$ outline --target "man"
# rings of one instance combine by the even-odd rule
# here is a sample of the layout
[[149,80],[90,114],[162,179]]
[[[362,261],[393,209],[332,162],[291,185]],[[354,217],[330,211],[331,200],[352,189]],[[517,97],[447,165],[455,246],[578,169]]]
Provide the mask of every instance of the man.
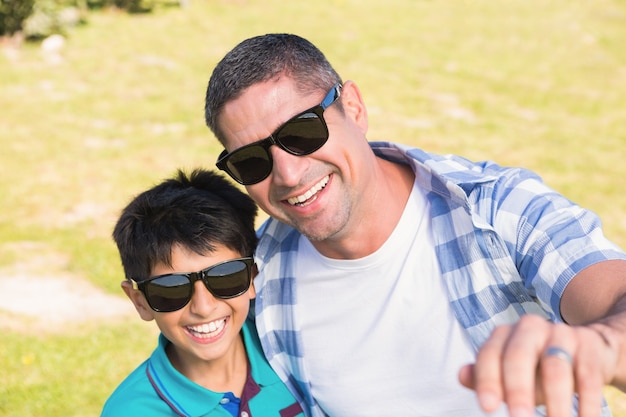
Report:
[[[626,327],[626,254],[604,238],[597,218],[546,187],[537,176],[526,170],[505,168],[490,162],[473,163],[457,156],[440,156],[398,144],[367,142],[368,114],[356,83],[342,80],[315,45],[293,34],[270,34],[245,40],[228,53],[216,67],[208,84],[205,113],[207,123],[225,148],[216,165],[246,187],[249,194],[271,218],[263,225],[255,259],[260,269],[257,279],[256,322],[266,356],[276,371],[290,385],[310,415],[357,416],[475,416],[490,412],[517,417],[537,415],[570,416],[574,407],[580,416],[611,415],[602,399],[603,384],[626,387],[625,338]],[[476,397],[462,386],[476,390]]]

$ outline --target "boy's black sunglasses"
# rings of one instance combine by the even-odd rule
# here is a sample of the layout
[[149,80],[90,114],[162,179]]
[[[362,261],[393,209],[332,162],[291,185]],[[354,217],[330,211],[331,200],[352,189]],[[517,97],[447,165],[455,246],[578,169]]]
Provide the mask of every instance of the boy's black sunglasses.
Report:
[[220,299],[230,299],[244,294],[250,286],[252,278],[252,268],[254,263],[252,256],[230,260],[213,265],[198,272],[186,273],[165,274],[138,281],[131,279],[134,289],[138,289],[143,293],[150,307],[157,312],[170,312],[178,310],[188,304],[193,295],[195,281],[201,280],[213,296]]
[[327,94],[320,104],[309,109],[295,116],[281,126],[269,137],[239,148],[229,153],[225,149],[220,155],[216,164],[218,168],[228,173],[234,180],[243,185],[249,185],[257,183],[265,179],[272,172],[273,162],[270,150],[271,145],[277,145],[285,151],[293,155],[302,156],[310,154],[321,148],[327,142],[329,135],[328,129],[322,113],[340,97],[342,85],[338,82]]

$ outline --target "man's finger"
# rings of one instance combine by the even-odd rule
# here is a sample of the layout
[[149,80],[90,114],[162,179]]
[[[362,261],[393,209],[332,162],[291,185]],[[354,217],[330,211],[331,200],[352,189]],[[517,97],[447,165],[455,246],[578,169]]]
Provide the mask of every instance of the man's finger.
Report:
[[572,405],[574,390],[574,357],[577,347],[577,343],[574,331],[570,326],[563,324],[553,324],[551,328],[550,337],[546,344],[540,361],[538,382],[548,415],[554,417],[567,417],[571,416]]
[[547,323],[542,317],[529,315],[522,318],[516,325],[505,346],[502,359],[502,380],[504,392],[504,398],[511,416],[533,416],[536,404],[537,368],[548,333]]
[[504,398],[502,387],[502,369],[501,365],[502,353],[512,329],[509,325],[496,328],[488,340],[484,343],[477,356],[475,365],[471,368],[473,379],[472,384],[477,394],[479,403],[482,409],[486,412],[494,412],[500,405]]

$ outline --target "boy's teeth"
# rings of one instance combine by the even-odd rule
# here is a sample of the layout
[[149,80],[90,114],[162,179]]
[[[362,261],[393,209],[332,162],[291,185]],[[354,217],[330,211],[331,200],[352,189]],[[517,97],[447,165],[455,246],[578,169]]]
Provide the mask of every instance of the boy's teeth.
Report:
[[221,331],[223,328],[225,323],[225,319],[221,319],[216,321],[195,326],[188,326],[187,328],[198,336],[209,336],[213,333]]
[[305,193],[299,196],[290,198],[287,200],[289,204],[293,205],[300,204],[308,200],[318,192],[325,187],[329,180],[329,176],[326,176]]

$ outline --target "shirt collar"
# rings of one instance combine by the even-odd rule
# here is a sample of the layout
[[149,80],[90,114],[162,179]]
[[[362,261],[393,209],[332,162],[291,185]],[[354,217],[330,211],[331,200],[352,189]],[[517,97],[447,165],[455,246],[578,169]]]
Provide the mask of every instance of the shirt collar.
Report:
[[[224,394],[211,391],[191,381],[172,366],[165,349],[170,342],[161,334],[159,338],[159,343],[149,360],[146,373],[158,395],[174,410],[181,415],[194,417],[204,415],[217,407],[221,407],[220,403]],[[247,320],[242,328],[243,337],[248,359],[248,375],[242,398],[242,403],[246,402],[259,393],[262,387],[282,382],[272,369],[263,355],[259,339],[254,328],[252,320]]]

